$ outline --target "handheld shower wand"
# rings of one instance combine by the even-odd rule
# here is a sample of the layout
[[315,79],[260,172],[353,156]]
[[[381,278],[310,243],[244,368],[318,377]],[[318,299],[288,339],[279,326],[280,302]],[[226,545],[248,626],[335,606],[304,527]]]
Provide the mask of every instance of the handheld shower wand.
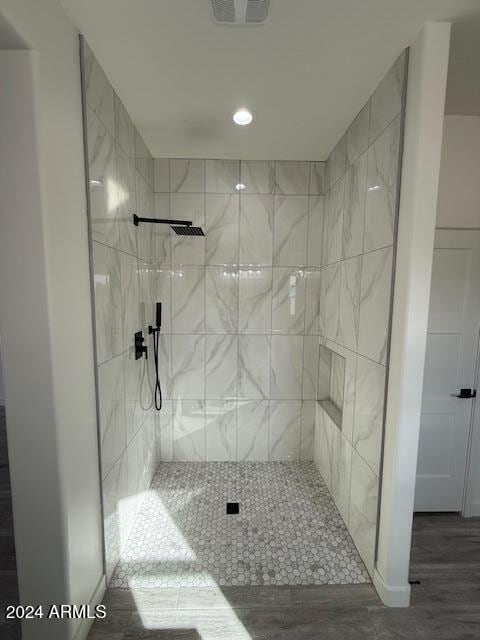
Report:
[[161,328],[162,302],[156,302],[156,325],[154,328],[151,324],[148,328],[149,334],[153,334],[154,359],[155,373],[154,401],[156,410],[161,411],[163,403],[159,371],[159,340]]

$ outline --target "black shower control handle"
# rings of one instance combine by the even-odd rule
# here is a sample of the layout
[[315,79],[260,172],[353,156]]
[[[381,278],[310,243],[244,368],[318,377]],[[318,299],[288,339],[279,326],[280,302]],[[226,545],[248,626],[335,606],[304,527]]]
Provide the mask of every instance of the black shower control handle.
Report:
[[461,388],[460,393],[461,394],[456,395],[457,398],[464,399],[471,399],[476,397],[476,391],[475,389],[467,388]]
[[143,331],[139,331],[134,334],[135,358],[136,360],[140,359],[144,354],[146,359],[148,356],[148,349],[146,345],[144,345],[144,340]]

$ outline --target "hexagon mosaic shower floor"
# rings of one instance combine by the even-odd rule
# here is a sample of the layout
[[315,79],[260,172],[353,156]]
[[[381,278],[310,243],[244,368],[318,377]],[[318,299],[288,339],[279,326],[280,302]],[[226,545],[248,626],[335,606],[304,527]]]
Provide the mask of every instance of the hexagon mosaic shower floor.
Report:
[[[160,464],[130,536],[121,553],[121,558],[109,585],[113,587],[146,587],[254,585],[306,585],[368,583],[369,577],[344,524],[314,464],[309,462],[188,462]],[[239,502],[239,514],[226,514],[226,502]]]

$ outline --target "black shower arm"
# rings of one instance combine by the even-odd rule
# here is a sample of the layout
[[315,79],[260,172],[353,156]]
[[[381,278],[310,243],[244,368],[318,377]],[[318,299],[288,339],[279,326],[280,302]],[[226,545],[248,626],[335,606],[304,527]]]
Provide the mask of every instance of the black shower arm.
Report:
[[138,226],[140,222],[153,223],[163,224],[167,224],[171,226],[188,226],[186,227],[192,226],[192,221],[179,220],[169,219],[162,219],[152,218],[140,217],[136,214],[133,214],[133,221],[135,226]]

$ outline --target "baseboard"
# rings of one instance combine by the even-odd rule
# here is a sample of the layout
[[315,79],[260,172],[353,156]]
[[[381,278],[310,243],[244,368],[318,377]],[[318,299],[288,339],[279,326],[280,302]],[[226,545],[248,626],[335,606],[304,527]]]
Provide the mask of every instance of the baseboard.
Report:
[[[103,574],[91,598],[89,603],[91,608],[92,609],[102,602],[104,596],[106,591],[106,582],[105,577]],[[82,619],[74,635],[73,640],[86,640],[94,620],[90,619]]]
[[387,584],[376,568],[374,569],[373,582],[374,586],[383,604],[389,607],[408,607],[410,603],[410,595],[411,589],[409,584],[402,586],[391,585]]

